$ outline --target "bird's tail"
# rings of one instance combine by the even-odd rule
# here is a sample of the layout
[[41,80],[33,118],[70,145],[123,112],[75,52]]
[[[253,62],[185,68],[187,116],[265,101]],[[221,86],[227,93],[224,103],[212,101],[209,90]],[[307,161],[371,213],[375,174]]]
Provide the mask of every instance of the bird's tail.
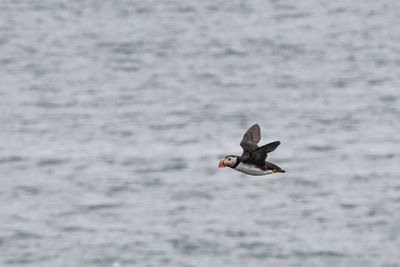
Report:
[[266,160],[265,165],[269,167],[268,168],[275,172],[278,172],[285,173],[285,170],[282,169],[278,166],[270,162],[267,162]]

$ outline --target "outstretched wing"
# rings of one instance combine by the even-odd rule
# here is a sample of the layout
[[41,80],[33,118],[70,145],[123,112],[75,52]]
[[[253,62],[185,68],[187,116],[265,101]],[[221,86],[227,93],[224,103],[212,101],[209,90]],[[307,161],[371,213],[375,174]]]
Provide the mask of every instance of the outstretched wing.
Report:
[[261,135],[260,130],[260,128],[258,124],[254,124],[254,125],[250,127],[244,135],[242,139],[240,144],[243,149],[244,153],[247,152],[251,152],[258,148],[257,144],[260,140]]
[[274,151],[276,148],[276,147],[280,145],[280,141],[276,141],[262,146],[251,152],[251,155],[249,159],[248,160],[256,164],[264,164],[265,161],[267,157],[267,153]]

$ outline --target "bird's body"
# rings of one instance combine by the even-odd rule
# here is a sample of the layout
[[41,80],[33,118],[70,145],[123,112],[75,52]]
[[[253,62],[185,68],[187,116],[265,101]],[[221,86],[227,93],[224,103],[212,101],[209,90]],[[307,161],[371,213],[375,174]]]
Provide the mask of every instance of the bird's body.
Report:
[[273,172],[273,171],[269,169],[264,169],[256,165],[252,164],[244,163],[240,162],[234,169],[240,172],[251,175],[258,176],[270,174],[274,173]]
[[244,135],[242,140],[240,144],[243,148],[243,152],[241,156],[230,155],[225,157],[224,159],[219,162],[219,167],[225,167],[227,166],[241,172],[251,175],[265,175],[279,172],[282,173],[286,172],[278,166],[272,163],[265,161],[268,153],[274,151],[281,142],[277,141],[258,147],[258,143],[261,137],[259,125],[256,124],[251,127],[248,130]]

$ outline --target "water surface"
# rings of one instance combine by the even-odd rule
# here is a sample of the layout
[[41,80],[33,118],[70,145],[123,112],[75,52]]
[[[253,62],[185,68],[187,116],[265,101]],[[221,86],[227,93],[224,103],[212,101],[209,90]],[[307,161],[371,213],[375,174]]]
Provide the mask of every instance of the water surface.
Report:
[[[0,266],[343,266],[399,266],[400,228],[400,150],[400,72],[400,10],[398,1],[231,1],[17,1],[6,0],[0,3],[0,161]],[[269,159],[288,171],[283,175],[252,177],[227,169],[217,169],[217,163],[225,154],[241,154],[239,143],[245,130],[256,121],[262,126],[262,143],[278,140],[282,143]]]

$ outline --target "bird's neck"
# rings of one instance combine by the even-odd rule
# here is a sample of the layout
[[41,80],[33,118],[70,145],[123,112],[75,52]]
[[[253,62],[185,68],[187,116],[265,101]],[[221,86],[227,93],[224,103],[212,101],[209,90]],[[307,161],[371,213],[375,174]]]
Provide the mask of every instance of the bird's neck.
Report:
[[239,156],[236,157],[236,162],[234,166],[232,166],[232,168],[236,168],[242,161],[241,157]]

